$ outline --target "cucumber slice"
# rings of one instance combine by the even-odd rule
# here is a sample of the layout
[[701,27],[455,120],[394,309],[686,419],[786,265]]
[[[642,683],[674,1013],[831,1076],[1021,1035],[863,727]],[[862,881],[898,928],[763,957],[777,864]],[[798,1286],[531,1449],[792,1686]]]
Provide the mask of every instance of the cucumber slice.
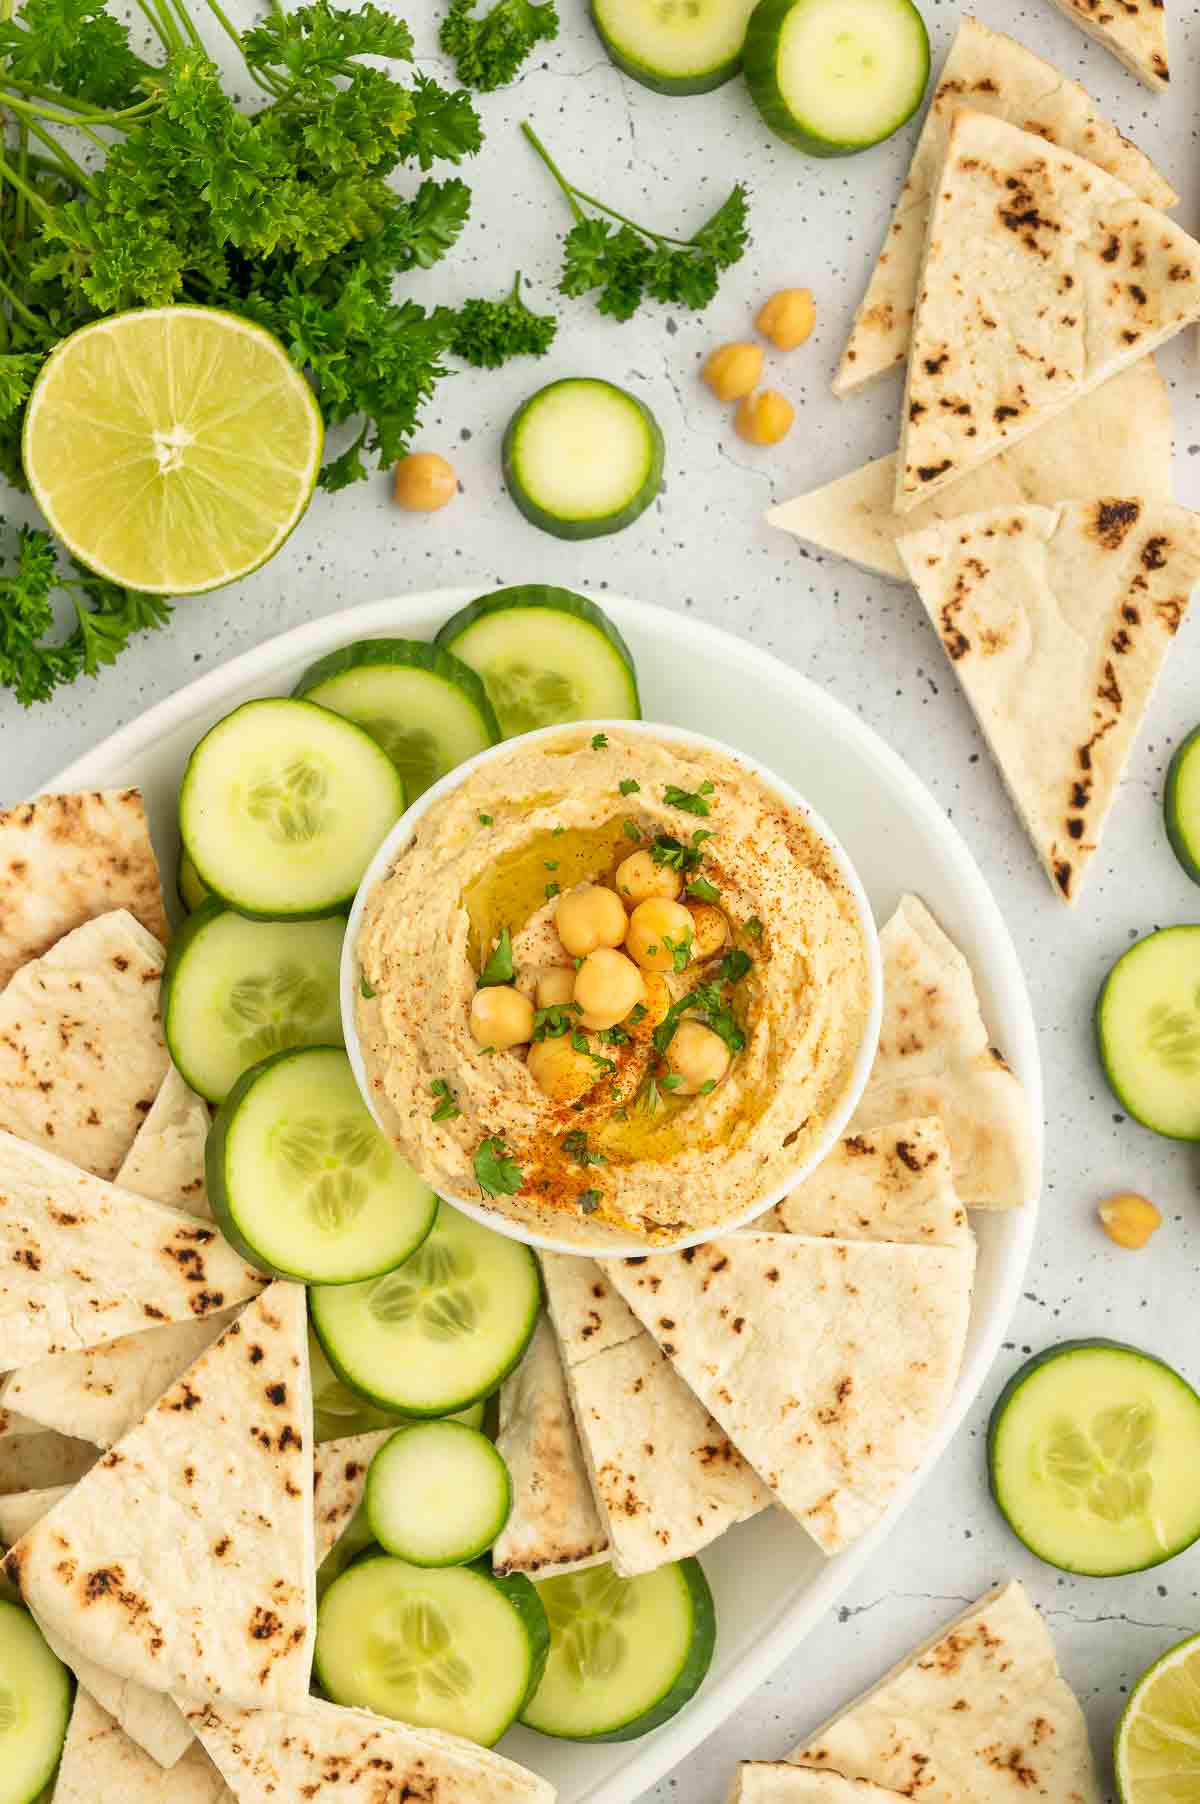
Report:
[[352,1284],[391,1271],[406,1261],[430,1232],[437,1212],[437,1200],[377,1125],[362,1098],[346,1053],[338,1047],[294,1048],[275,1054],[242,1075],[220,1107],[206,1146],[206,1182],[213,1213],[225,1236],[254,1267],[268,1274],[307,1283]]
[[476,672],[440,646],[398,638],[360,641],[330,654],[308,668],[293,693],[348,718],[369,733],[386,751],[401,773],[409,803],[444,774],[500,739],[500,728],[483,684]]
[[506,429],[502,449],[502,469],[512,500],[530,522],[559,539],[581,540],[617,532],[632,524],[654,501],[661,487],[664,458],[664,438],[652,413],[639,399],[611,383],[594,378],[559,379],[539,390],[520,407]]
[[331,1367],[348,1385],[385,1409],[420,1418],[448,1415],[495,1391],[522,1356],[533,1332],[540,1301],[540,1276],[530,1248],[488,1229],[442,1202],[429,1237],[403,1267],[363,1284],[313,1288],[310,1292],[310,1317]]
[[987,1438],[991,1492],[1013,1531],[1037,1557],[1063,1570],[1091,1576],[1113,1576],[1142,1570],[1173,1558],[1200,1538],[1200,1397],[1178,1373],[1153,1355],[1107,1339],[1066,1342],[1030,1359],[1006,1386],[992,1412]]
[[65,1740],[71,1711],[73,1691],[71,1674],[47,1647],[31,1615],[20,1606],[0,1600],[0,1804],[34,1804],[53,1777]]
[[245,703],[212,728],[192,752],[182,779],[179,808],[181,838],[202,882],[243,914],[260,919],[296,919],[333,914],[349,904],[378,845],[404,809],[403,783],[393,762],[369,734],[344,718],[305,700],[270,699]]
[[490,1440],[476,1430],[448,1420],[419,1423],[400,1431],[378,1452],[370,1465],[364,1499],[366,1514],[376,1540],[385,1551],[415,1566],[437,1567],[468,1564],[488,1550],[503,1530],[512,1509],[512,1487],[507,1465]]
[[209,897],[211,893],[200,877],[194,865],[185,850],[181,849],[177,866],[176,883],[177,894],[184,909],[189,913],[195,912]]
[[930,75],[930,49],[925,24],[912,0],[759,0],[748,23],[743,58],[747,87],[770,130],[811,156],[830,157],[854,154],[885,140],[900,128],[919,107]]
[[1187,925],[1155,931],[1131,947],[1113,967],[1101,989],[1096,1008],[1096,1029],[1100,1056],[1108,1082],[1122,1107],[1144,1126],[1165,1137],[1190,1141],[1200,1140],[1200,926]]
[[[316,1336],[310,1329],[308,1340],[314,1411],[315,1441],[321,1442],[404,1425],[412,1419],[393,1411],[385,1411],[356,1394],[331,1368]],[[487,1405],[485,1400],[479,1400],[447,1418],[482,1431],[485,1427]]]
[[655,92],[686,97],[711,91],[731,79],[739,71],[747,21],[755,0],[591,0],[592,20],[611,60],[627,74]]
[[441,629],[436,639],[480,673],[495,707],[504,736],[511,737],[546,726],[580,720],[641,718],[641,708],[632,654],[616,627],[596,604],[563,588],[522,584],[485,595],[458,612]]
[[341,918],[271,923],[248,920],[214,897],[189,917],[172,941],[164,971],[162,1009],[165,1035],[172,1059],[190,1086],[212,1103],[221,1103],[243,1073],[271,1054],[297,1046],[339,1043],[342,1038],[338,972],[345,925]]
[[715,1614],[711,1592],[699,1562],[690,1558],[632,1579],[619,1578],[608,1565],[544,1581],[536,1586],[550,1623],[551,1649],[543,1681],[522,1715],[522,1723],[544,1735],[571,1740],[622,1741],[637,1738],[669,1720],[695,1695],[711,1664],[715,1643]]
[[1168,837],[1182,867],[1193,882],[1200,883],[1200,725],[1185,738],[1176,752],[1169,767],[1164,800],[1164,811]]
[[542,1606],[530,1581],[495,1580],[483,1567],[423,1568],[384,1555],[357,1561],[328,1588],[319,1608],[313,1671],[324,1693],[336,1704],[372,1710],[380,1715],[465,1736],[484,1746],[492,1746],[513,1722],[542,1677],[549,1637]]

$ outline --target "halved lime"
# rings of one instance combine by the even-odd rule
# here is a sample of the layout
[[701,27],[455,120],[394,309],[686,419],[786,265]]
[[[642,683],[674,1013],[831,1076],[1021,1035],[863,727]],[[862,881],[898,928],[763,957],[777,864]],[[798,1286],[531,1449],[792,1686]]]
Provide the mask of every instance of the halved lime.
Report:
[[123,586],[160,594],[192,594],[233,580],[260,566],[276,551],[306,509],[319,471],[323,440],[321,415],[311,388],[271,333],[228,312],[186,305],[123,313],[88,325],[64,340],[46,361],[30,395],[21,450],[30,487],[52,528],[82,563]]
[[1118,1728],[1115,1749],[1118,1788],[1123,1804],[1193,1804],[1200,1795],[1200,1636],[1193,1636],[1163,1655],[1137,1682]]

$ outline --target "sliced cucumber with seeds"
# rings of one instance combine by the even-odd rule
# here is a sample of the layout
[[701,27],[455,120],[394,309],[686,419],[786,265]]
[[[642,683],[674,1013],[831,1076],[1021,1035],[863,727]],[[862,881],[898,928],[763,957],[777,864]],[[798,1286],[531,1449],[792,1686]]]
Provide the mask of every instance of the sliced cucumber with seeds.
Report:
[[400,771],[409,803],[448,771],[500,740],[500,728],[483,684],[476,672],[451,653],[436,645],[398,638],[361,641],[329,654],[305,671],[294,693],[350,719],[365,730],[383,747]]
[[364,1496],[366,1514],[376,1540],[386,1552],[417,1566],[438,1567],[469,1564],[490,1548],[505,1526],[512,1508],[512,1487],[508,1467],[488,1437],[453,1420],[418,1423],[399,1431],[372,1459]]
[[544,585],[521,585],[490,593],[462,609],[439,632],[438,641],[475,669],[483,679],[506,737],[578,719],[640,719],[641,709],[632,654],[617,628],[596,604],[568,590]]
[[338,1047],[295,1048],[275,1054],[242,1075],[219,1109],[206,1146],[206,1183],[213,1214],[226,1237],[255,1268],[277,1277],[322,1284],[356,1283],[395,1269],[412,1254],[429,1233],[437,1212],[437,1199],[377,1125],[362,1098],[346,1053]]
[[1100,1057],[1109,1083],[1122,1106],[1141,1124],[1164,1136],[1187,1141],[1200,1141],[1200,925],[1189,925],[1160,930],[1139,941],[1118,960],[1101,989],[1096,1008],[1096,1028]]
[[244,1072],[275,1052],[298,1046],[340,1043],[342,1037],[339,990],[339,967],[345,925],[341,918],[294,922],[261,922],[247,919],[214,897],[189,917],[172,941],[164,973],[162,1006],[165,1036],[173,1061],[192,1088],[211,1102],[221,1103]]
[[631,1579],[619,1578],[608,1565],[544,1581],[536,1586],[550,1625],[551,1643],[544,1679],[520,1718],[525,1725],[545,1735],[574,1740],[619,1741],[634,1739],[665,1723],[694,1696],[709,1669],[715,1645],[715,1613],[710,1589],[699,1562],[691,1558]]
[[200,877],[186,851],[181,849],[177,866],[176,885],[177,894],[182,905],[188,913],[195,912],[209,897],[211,893]]
[[709,92],[732,78],[739,71],[747,21],[755,0],[592,0],[592,19],[611,60],[635,80],[663,95],[688,96]]
[[1019,1539],[1038,1557],[1063,1570],[1094,1576],[1112,1576],[1141,1570],[1170,1559],[1200,1538],[1200,1397],[1178,1373],[1157,1358],[1128,1345],[1102,1340],[1066,1342],[1029,1360],[1004,1389],[992,1413],[987,1440],[992,1495]]
[[1200,883],[1200,725],[1185,738],[1176,752],[1169,768],[1164,800],[1165,820],[1169,839],[1183,869],[1194,882]]
[[[310,1330],[308,1340],[314,1411],[315,1441],[322,1442],[405,1425],[412,1419],[397,1412],[384,1410],[355,1393],[333,1370],[326,1359],[316,1335]],[[487,1406],[485,1400],[479,1400],[447,1418],[484,1431]]]
[[912,0],[759,0],[749,20],[742,60],[748,88],[767,125],[782,138],[813,156],[830,157],[854,154],[879,143],[897,131],[919,107],[930,75],[930,46],[924,22]]
[[498,1580],[481,1567],[422,1568],[384,1555],[366,1558],[351,1566],[327,1589],[319,1610],[313,1670],[324,1694],[335,1703],[464,1736],[483,1746],[492,1746],[513,1722],[542,1677],[549,1639],[544,1612],[533,1586],[525,1578]]
[[179,802],[181,838],[202,882],[242,913],[261,919],[295,919],[333,914],[350,903],[373,854],[404,808],[403,782],[393,762],[371,736],[353,723],[307,700],[272,699],[245,703],[219,723],[196,745],[183,775]]
[[63,1748],[71,1712],[73,1685],[71,1674],[46,1645],[31,1614],[19,1606],[0,1599],[0,1804],[34,1804],[52,1779]]
[[416,1253],[397,1270],[367,1283],[334,1287],[315,1286],[310,1292],[310,1317],[330,1365],[348,1385],[385,1409],[419,1418],[447,1415],[495,1391],[522,1356],[535,1326],[540,1300],[540,1276],[530,1248],[488,1229],[442,1202],[433,1229]]
[[554,536],[570,541],[612,534],[632,524],[652,503],[661,489],[664,455],[663,434],[648,407],[625,389],[597,378],[563,379],[541,388],[520,407],[506,430],[502,448],[502,471],[513,501],[531,523]]

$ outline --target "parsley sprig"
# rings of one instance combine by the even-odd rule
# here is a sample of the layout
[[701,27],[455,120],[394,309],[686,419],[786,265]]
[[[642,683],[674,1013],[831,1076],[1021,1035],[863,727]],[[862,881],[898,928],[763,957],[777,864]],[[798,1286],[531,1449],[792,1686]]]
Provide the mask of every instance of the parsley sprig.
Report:
[[553,316],[535,313],[521,297],[522,276],[518,271],[509,295],[500,301],[477,299],[468,300],[453,318],[454,322],[449,347],[452,353],[476,368],[497,368],[512,357],[521,355],[542,356],[548,351],[555,338],[558,322]]
[[580,296],[598,290],[597,309],[621,321],[631,318],[646,297],[701,310],[714,298],[722,271],[740,260],[748,244],[746,189],[738,183],[718,210],[689,238],[681,239],[639,224],[576,186],[565,177],[532,127],[526,121],[520,128],[566,198],[576,222],[564,239],[564,262],[560,290],[569,296]]
[[471,16],[477,0],[453,0],[440,29],[440,45],[455,61],[457,79],[466,86],[489,92],[510,82],[537,42],[554,40],[559,30],[559,19],[554,0],[535,5],[534,0],[498,0],[481,16]]
[[486,1198],[502,1195],[518,1195],[524,1183],[524,1174],[513,1158],[501,1136],[489,1136],[478,1146],[473,1161],[474,1172],[482,1195]]

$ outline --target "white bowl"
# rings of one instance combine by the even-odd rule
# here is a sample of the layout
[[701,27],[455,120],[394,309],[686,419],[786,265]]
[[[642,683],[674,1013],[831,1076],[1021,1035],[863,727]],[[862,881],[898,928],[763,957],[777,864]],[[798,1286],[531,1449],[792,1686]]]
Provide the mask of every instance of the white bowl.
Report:
[[[791,1192],[827,1156],[849,1122],[865,1088],[876,1053],[882,1017],[882,977],[878,935],[868,899],[850,859],[826,823],[792,787],[762,765],[714,739],[675,727],[644,721],[569,722],[570,731],[607,730],[714,753],[756,775],[804,819],[811,831],[823,842],[844,877],[853,899],[867,957],[869,992],[867,1021],[847,1085],[815,1146],[787,1177],[740,1214],[653,1250],[668,1251],[695,1245],[747,1225]],[[362,880],[350,912],[341,961],[341,1012],[346,1048],[360,1091],[380,1127],[387,1129],[375,1102],[358,1031],[357,1006],[361,977],[356,947],[367,898],[388,872],[426,814],[482,766],[510,754],[514,741],[506,740],[451,770],[409,807],[380,846]],[[569,1239],[544,1234],[478,1200],[443,1193],[443,1199],[486,1226],[537,1248],[577,1255],[592,1253],[615,1257],[645,1254],[647,1242],[627,1240],[581,1216]],[[553,726],[522,736],[525,743],[555,739],[565,727]]]

